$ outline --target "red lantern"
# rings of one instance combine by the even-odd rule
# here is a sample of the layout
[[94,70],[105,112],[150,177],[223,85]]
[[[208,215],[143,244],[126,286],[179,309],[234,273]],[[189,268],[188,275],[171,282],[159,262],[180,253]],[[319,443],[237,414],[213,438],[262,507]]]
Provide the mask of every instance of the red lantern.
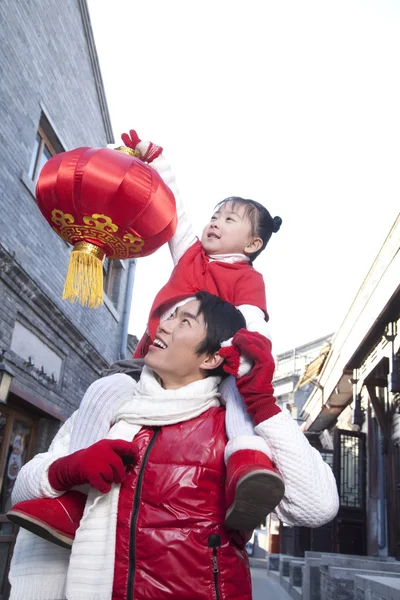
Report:
[[152,253],[169,240],[175,232],[177,220],[174,195],[155,170],[137,158],[136,152],[128,148],[121,147],[117,153],[114,149],[86,147],[55,155],[44,165],[39,178],[36,191],[38,205],[42,213],[53,229],[61,238],[74,246],[62,297],[73,302],[76,298],[84,305],[96,307],[103,302],[102,261],[104,257],[123,259],[146,256]]

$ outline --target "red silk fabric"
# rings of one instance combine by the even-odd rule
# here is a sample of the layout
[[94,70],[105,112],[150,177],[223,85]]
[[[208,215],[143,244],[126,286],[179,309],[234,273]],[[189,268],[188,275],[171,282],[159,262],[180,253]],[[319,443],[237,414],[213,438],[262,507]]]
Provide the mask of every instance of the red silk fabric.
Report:
[[[155,170],[138,159],[108,148],[101,149],[84,147],[53,156],[44,166],[39,177],[36,191],[38,205],[42,213],[53,229],[64,239],[73,244],[80,241],[90,242],[102,248],[109,258],[129,258],[149,255],[169,240],[175,232],[177,221],[174,195]],[[128,233],[144,242],[132,242],[132,237],[124,238]],[[72,215],[73,221],[66,224],[65,215]],[[101,216],[111,219],[111,227],[107,225],[108,221]],[[99,215],[97,219],[91,221],[92,215]]]

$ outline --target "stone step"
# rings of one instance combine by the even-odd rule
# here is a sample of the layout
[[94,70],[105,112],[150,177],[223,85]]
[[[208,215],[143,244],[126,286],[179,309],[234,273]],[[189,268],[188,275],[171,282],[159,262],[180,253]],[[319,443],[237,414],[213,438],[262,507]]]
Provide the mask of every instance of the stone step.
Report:
[[[321,567],[320,581],[320,589],[321,597],[325,600],[354,600],[355,586],[355,580],[357,575],[374,576],[384,576],[389,574],[389,569],[381,570],[373,570],[368,568],[364,570],[360,569],[340,567],[335,567],[329,566],[325,572]],[[400,571],[400,564],[381,563],[381,567],[392,566],[392,575],[398,578]]]
[[280,583],[282,587],[286,592],[290,594],[291,588],[293,586],[291,586],[289,577],[286,577],[281,575],[280,578]]
[[249,557],[249,561],[250,567],[267,569],[268,565],[268,559],[264,558],[259,558]]
[[302,587],[292,586],[290,592],[290,594],[293,599],[294,600],[302,600],[303,597],[302,592]]
[[[337,595],[339,590],[344,589],[343,593],[345,597],[350,597],[353,592],[354,584],[354,578],[360,571],[366,573],[373,571],[376,572],[388,572],[390,571],[399,572],[400,563],[395,560],[373,560],[375,557],[360,557],[352,555],[347,556],[334,554],[321,554],[318,558],[317,553],[308,553],[307,551],[303,571],[303,578],[302,582],[303,600],[321,600],[321,586],[328,586],[328,577],[332,580],[336,577],[336,583],[330,582],[330,586],[333,590],[327,598],[337,600],[342,597]],[[350,565],[358,565],[358,568],[349,568]],[[333,564],[326,564],[322,565],[323,562]]]
[[290,581],[292,586],[297,587],[302,587],[303,577],[303,568],[305,564],[304,560],[300,561],[290,561],[289,566],[289,575]]
[[324,552],[306,551],[304,557],[306,561],[308,557],[309,558],[319,558],[323,556],[327,556],[336,557],[344,559],[358,559],[370,561],[370,560],[375,561],[393,562],[397,562],[395,557],[380,557],[359,555],[328,553]]
[[280,556],[282,555],[278,554],[272,554],[272,553],[268,555],[268,570],[271,571],[279,571]]
[[373,560],[365,560],[365,558],[359,559],[361,558],[342,557],[339,555],[323,555],[320,559],[321,573],[328,568],[333,567],[353,569],[367,570],[398,571],[400,574],[400,563],[397,561],[390,561],[377,559]]
[[354,596],[355,600],[372,600],[376,599],[395,600],[400,600],[400,579],[397,574],[391,574],[387,573],[383,576],[363,575],[358,575],[355,577]]
[[302,558],[297,557],[285,556],[281,555],[280,561],[279,564],[279,570],[281,574],[282,575],[286,577],[290,577],[290,565],[299,564],[303,565],[304,563],[304,559]]

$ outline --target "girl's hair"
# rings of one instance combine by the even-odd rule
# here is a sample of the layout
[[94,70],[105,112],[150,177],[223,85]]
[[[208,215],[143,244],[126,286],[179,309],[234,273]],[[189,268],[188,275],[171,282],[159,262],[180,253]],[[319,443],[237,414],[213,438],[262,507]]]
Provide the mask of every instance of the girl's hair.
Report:
[[271,237],[271,235],[279,230],[283,220],[278,216],[272,217],[268,210],[261,204],[253,200],[233,196],[220,201],[215,208],[217,209],[228,202],[232,204],[233,209],[237,206],[243,206],[245,210],[245,215],[249,220],[251,224],[251,230],[252,236],[261,238],[263,242],[262,247],[257,251],[249,255],[252,263],[265,248]]

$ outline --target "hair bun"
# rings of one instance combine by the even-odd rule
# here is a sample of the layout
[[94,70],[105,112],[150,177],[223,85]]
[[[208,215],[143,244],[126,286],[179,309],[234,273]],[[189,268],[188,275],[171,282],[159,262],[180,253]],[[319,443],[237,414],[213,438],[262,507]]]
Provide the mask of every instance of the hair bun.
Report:
[[276,233],[280,228],[282,223],[282,219],[278,216],[275,216],[273,219],[273,225],[272,229],[273,233]]

